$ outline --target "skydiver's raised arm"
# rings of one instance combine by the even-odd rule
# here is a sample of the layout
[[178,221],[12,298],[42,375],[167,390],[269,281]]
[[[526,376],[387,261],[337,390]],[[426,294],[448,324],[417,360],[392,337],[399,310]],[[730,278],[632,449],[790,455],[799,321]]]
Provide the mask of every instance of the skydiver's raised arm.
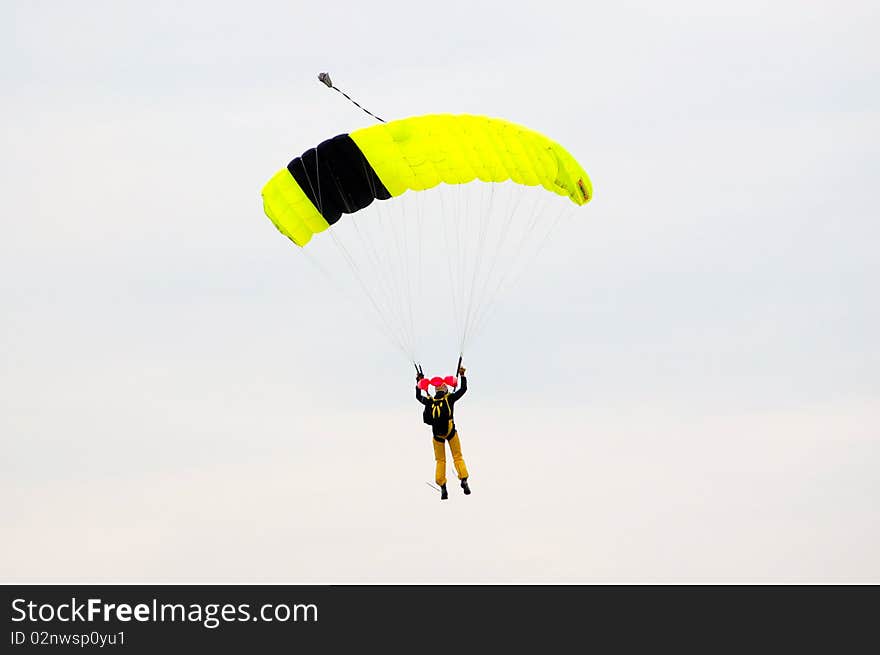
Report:
[[450,396],[451,401],[456,401],[464,395],[467,390],[467,380],[466,376],[462,374],[460,378],[461,384],[460,388]]
[[422,390],[419,384],[424,378],[420,365],[415,365],[416,371],[416,399],[424,405],[428,405],[428,399],[422,396],[421,392]]

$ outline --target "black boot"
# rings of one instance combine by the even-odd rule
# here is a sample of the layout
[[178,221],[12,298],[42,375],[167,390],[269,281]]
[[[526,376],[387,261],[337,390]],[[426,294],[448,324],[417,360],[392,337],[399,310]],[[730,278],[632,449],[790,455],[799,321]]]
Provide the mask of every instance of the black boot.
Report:
[[471,492],[467,482],[467,478],[465,478],[461,480],[461,487],[463,490],[465,495],[469,495]]
[[448,499],[448,494],[446,485],[444,484],[445,485],[441,485],[441,500]]

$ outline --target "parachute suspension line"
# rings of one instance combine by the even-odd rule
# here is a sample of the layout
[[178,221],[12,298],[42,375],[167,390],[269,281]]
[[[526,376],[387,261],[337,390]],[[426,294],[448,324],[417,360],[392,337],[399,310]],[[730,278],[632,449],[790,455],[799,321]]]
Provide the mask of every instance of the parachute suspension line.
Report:
[[453,312],[453,333],[457,332],[463,322],[463,314],[464,310],[462,293],[464,273],[462,267],[462,248],[460,228],[462,190],[460,185],[443,185],[441,198],[443,207],[441,219],[449,278],[449,294],[452,302]]
[[[367,255],[367,260],[375,273],[371,273],[370,279],[377,279],[381,282],[385,282],[382,275],[382,268],[378,262],[378,257],[375,251],[375,247],[368,232],[366,236],[359,226],[359,221],[351,219],[351,224],[361,243],[362,249]],[[389,300],[388,297],[388,291],[385,286],[379,285],[376,290],[383,292],[381,296],[384,301],[383,308],[387,308]],[[379,294],[377,294],[377,301],[379,298]]]
[[418,288],[417,292],[418,304],[418,311],[423,313],[425,304],[424,295],[424,261],[423,252],[424,234],[425,210],[422,202],[419,207],[418,226],[418,268],[417,272],[418,280]]
[[[498,259],[505,242],[521,199],[523,195],[506,193],[506,205],[506,209],[498,214],[506,220],[499,227],[499,233],[495,239],[495,254],[490,258],[489,271],[482,279],[483,283],[477,294],[471,319],[465,329],[465,336],[463,341],[466,341],[470,330],[485,301],[486,290],[498,264]],[[516,197],[515,201],[510,199]]]
[[453,332],[457,331],[462,319],[461,314],[462,310],[459,306],[460,295],[459,291],[461,275],[459,264],[459,245],[458,234],[455,228],[460,209],[455,201],[459,199],[458,188],[444,184],[438,187],[441,200],[441,212],[439,224],[442,234],[446,260],[446,268],[449,282],[447,286],[452,306]]
[[484,307],[480,314],[475,321],[475,326],[481,323],[484,316],[490,312],[492,307],[496,301],[503,286],[505,281],[509,278],[512,272],[517,269],[524,252],[523,248],[527,241],[534,231],[541,218],[546,210],[545,203],[538,207],[538,199],[536,195],[532,208],[533,211],[529,212],[530,219],[526,227],[522,232],[511,258],[510,263],[500,275],[497,283],[489,294],[488,301],[488,306]]
[[455,215],[454,232],[456,240],[456,254],[458,258],[459,283],[457,294],[460,302],[461,312],[457,329],[462,330],[467,320],[466,304],[467,300],[467,282],[470,270],[468,264],[475,266],[476,251],[469,253],[468,244],[474,244],[469,250],[474,250],[476,241],[466,234],[466,230],[474,226],[479,227],[479,220],[483,215],[479,213],[484,205],[486,188],[482,185],[479,186],[479,197],[476,210],[477,221],[468,221],[471,214],[471,197],[477,198],[476,190],[459,184],[456,188],[457,210]]
[[318,79],[329,88],[333,89],[342,95],[352,103],[366,113],[382,123],[387,122],[365,108],[343,91],[334,85],[328,73],[324,72],[318,74]]
[[411,351],[407,346],[405,336],[394,330],[389,325],[364,281],[359,269],[356,263],[344,245],[338,238],[333,231],[329,231],[332,239],[349,265],[352,272],[358,281],[365,295],[372,305],[374,309],[388,329],[402,353],[410,360],[414,359]]
[[469,223],[461,219],[468,216],[468,208],[470,196],[474,194],[474,190],[457,184],[451,191],[454,203],[453,215],[450,224],[451,234],[454,240],[454,248],[450,255],[451,266],[456,270],[457,285],[451,288],[458,302],[458,314],[456,327],[457,331],[464,324],[465,316],[465,292],[467,275],[467,264],[470,259],[467,255],[469,239],[463,237],[463,233]]
[[[466,328],[463,344],[467,343],[473,331],[480,320],[487,306],[494,298],[500,288],[500,284],[493,285],[503,249],[509,241],[509,236],[513,225],[521,206],[523,194],[515,194],[508,188],[508,209],[502,214],[503,222],[500,226],[500,232],[497,239],[488,274],[483,279],[483,283],[478,295],[472,319]],[[502,266],[497,275],[500,280],[516,261],[517,250],[509,265]],[[537,194],[533,194],[531,209],[528,214],[532,219],[537,213]],[[535,224],[532,220],[530,228],[524,233],[520,243],[524,240]]]
[[[307,167],[303,161],[303,169],[311,191],[317,201],[317,206],[319,213],[323,214],[323,210],[320,192],[320,185],[319,150],[315,147],[315,156],[316,184],[313,184]],[[394,344],[406,354],[405,350],[395,336],[393,330],[385,323],[386,331],[387,329],[386,337],[390,338]],[[311,258],[305,249],[301,249],[306,256],[306,259],[316,265],[327,278],[333,280],[327,271]],[[331,230],[331,236],[339,248],[339,246],[334,233]],[[373,303],[375,309],[375,302],[365,289],[367,295]],[[335,285],[345,295],[349,295],[344,292],[339,285]],[[363,282],[357,274],[356,275],[363,288]],[[348,261],[353,270],[356,270],[350,261]],[[377,314],[384,319],[376,307]]]
[[465,327],[463,328],[459,347],[460,352],[464,350],[464,342],[466,330],[471,315],[472,309],[474,292],[476,285],[477,274],[482,268],[483,253],[486,241],[486,236],[488,231],[489,217],[494,202],[495,188],[494,183],[491,187],[488,209],[484,212],[480,211],[480,218],[479,222],[480,226],[476,254],[474,260],[474,265],[471,280],[470,290],[468,294],[468,302],[465,317]]
[[[514,262],[507,254],[505,248],[510,241],[511,225],[519,219],[522,194],[516,194],[507,185],[506,209],[499,214],[498,234],[493,236],[495,243],[495,251],[489,266],[489,273],[485,276],[481,276],[482,285],[477,296],[472,314],[469,320],[463,340],[464,345],[469,343],[488,305],[494,301],[501,286],[496,280],[502,279],[504,275],[508,274]],[[499,267],[502,257],[502,250],[505,256],[504,266]],[[528,236],[524,235],[523,240]],[[534,204],[532,208],[534,214]]]
[[[418,257],[418,307],[420,321],[429,314],[428,307],[430,306],[427,298],[429,289],[428,280],[431,280],[430,271],[432,250],[430,245],[437,235],[430,229],[439,223],[432,219],[432,205],[422,196],[419,207],[419,232]],[[445,224],[440,219],[439,224]],[[441,209],[442,207],[442,195],[441,197]]]
[[[390,279],[390,274],[382,264],[378,254],[379,250],[370,235],[370,230],[366,228],[369,223],[365,223],[365,229],[361,230],[359,221],[352,217],[351,223],[361,241],[364,250],[369,256],[369,261],[376,273],[370,278],[379,281],[378,289],[382,294],[385,300],[383,307],[389,314],[394,310],[393,285]],[[362,162],[365,175],[375,198],[375,183],[367,171],[366,162]],[[382,205],[376,205],[376,211],[381,211]]]
[[[387,222],[396,255],[392,260],[396,283],[398,312],[400,323],[407,334],[411,349],[415,338],[415,331],[412,324],[408,319],[408,313],[410,297],[407,291],[408,285],[406,265],[408,261],[406,249],[402,242],[401,230],[405,235],[406,225],[406,217],[401,206],[399,210],[400,214],[397,220],[392,219]],[[397,229],[397,225],[402,226]]]
[[[470,290],[468,310],[462,332],[460,344],[460,350],[464,349],[471,323],[479,306],[478,287],[477,281],[483,282],[485,274],[486,255],[485,250],[490,242],[489,235],[495,213],[493,209],[498,191],[497,184],[492,183],[489,204],[484,209],[481,203],[479,216],[481,217],[480,225],[481,229],[480,235],[477,243],[479,247],[478,254],[475,264],[474,273]],[[502,203],[503,198],[497,200]],[[505,195],[502,191],[500,195]]]
[[388,323],[386,316],[386,312],[382,311],[378,301],[367,285],[359,265],[348,249],[342,241],[339,235],[331,231],[331,238],[338,251],[345,260],[354,276],[357,280],[365,297],[368,299],[373,308],[389,331],[400,348],[409,359],[411,352],[407,345],[406,335],[402,332],[400,328]]
[[[395,229],[396,222],[394,216],[383,216],[380,223],[385,233],[382,239],[382,243],[393,244],[394,249],[393,253],[386,253],[388,270],[391,281],[391,290],[393,301],[395,320],[406,337],[408,346],[411,351],[412,335],[408,330],[408,324],[406,319],[405,298],[403,291],[402,276],[400,269],[401,252]],[[385,211],[379,210],[380,216],[384,215]],[[392,214],[395,208],[391,207]]]
[[[366,237],[360,228],[359,222],[352,217],[351,224],[361,243],[361,250],[366,253],[365,258],[371,269],[368,279],[373,280],[377,280],[381,283],[384,282],[382,275],[383,270],[380,264],[373,245],[369,238],[369,232]],[[376,293],[376,308],[383,318],[388,315],[391,301],[386,284],[379,284],[374,289]]]
[[[418,194],[416,200],[416,216],[414,216],[416,244],[415,248],[417,257],[415,263],[416,269],[414,275],[416,280],[415,285],[415,293],[413,297],[413,303],[415,306],[415,315],[420,318],[423,316],[423,296],[422,273],[422,222],[424,214],[423,199],[422,195]],[[421,340],[418,332],[415,328],[415,323],[413,328],[415,337],[415,352],[421,353]]]
[[[378,288],[385,300],[381,311],[384,319],[386,314],[395,314],[396,310],[393,272],[388,266],[383,266],[380,260],[379,251],[371,237],[369,229],[361,230],[360,222],[353,218],[345,224],[351,223],[364,247],[364,251],[369,255],[368,260],[377,274],[372,278],[379,282]],[[362,161],[362,165],[365,177],[375,198],[376,188],[371,176],[368,172],[366,162]],[[404,324],[400,321],[395,319],[394,323],[398,326],[398,336],[407,344],[408,340]],[[375,206],[378,214],[378,223],[381,224],[382,210],[383,205],[379,204]],[[407,346],[406,350],[412,355],[412,348]],[[365,227],[369,225],[369,222],[365,222]]]
[[[457,327],[459,331],[459,351],[462,347],[462,339],[468,319],[470,308],[470,298],[468,292],[469,287],[468,282],[476,273],[478,262],[479,235],[481,234],[482,222],[485,216],[483,212],[486,200],[486,189],[482,184],[471,192],[466,186],[460,186],[458,196],[461,208],[456,217],[456,237],[459,245],[457,251],[461,273],[459,290],[458,292],[462,308],[460,322]],[[473,198],[476,206],[472,209],[470,204]],[[468,228],[474,233],[467,233]]]
[[410,242],[415,238],[409,234],[415,228],[414,224],[417,219],[421,197],[416,197],[416,207],[414,215],[404,216],[403,227],[403,244],[405,263],[407,302],[409,313],[410,328],[413,340],[413,351],[417,353],[418,334],[416,327],[416,300],[413,279],[415,273],[411,247]]
[[409,243],[409,230],[412,217],[405,217],[401,223],[403,236],[403,244],[404,269],[406,296],[411,337],[412,339],[411,347],[415,358],[416,342],[416,334],[413,305],[412,277],[411,262]]
[[[575,210],[573,207],[557,213],[549,228],[540,239],[536,248],[530,259],[535,260],[539,257],[544,248],[549,241],[550,236],[554,233],[563,219],[568,220],[572,218]],[[511,280],[510,287],[515,287],[528,267],[527,265],[517,270],[514,276]],[[481,329],[485,323],[485,319],[491,314],[491,310],[498,304],[493,302],[492,306],[488,307],[487,310],[481,318],[481,324],[476,327]]]
[[441,214],[440,223],[444,241],[444,246],[446,251],[449,264],[450,286],[453,309],[453,316],[456,328],[459,324],[459,313],[457,299],[458,272],[456,269],[457,250],[451,248],[451,239],[449,235],[450,227],[447,218],[450,212],[454,213],[454,209],[447,210],[446,203],[447,187],[444,185],[440,187],[441,209]]
[[403,255],[400,244],[400,238],[395,229],[395,217],[387,215],[385,210],[393,214],[397,205],[387,206],[381,203],[377,208],[377,226],[382,232],[381,243],[393,243],[394,253],[386,253],[386,266],[389,276],[392,300],[392,311],[395,316],[395,321],[405,335],[406,340],[411,352],[413,350],[414,334],[408,328],[410,327],[406,317],[406,309],[401,259]]
[[[407,354],[406,341],[389,326],[364,280],[357,263],[337,236],[334,230],[329,230],[331,239],[345,259],[367,298],[388,329],[391,335],[406,356]],[[317,185],[316,198],[318,202],[318,210],[323,216],[323,209],[320,192],[320,177],[319,150],[315,148],[316,185],[313,185],[307,167],[303,166],[309,184],[314,194]]]
[[468,262],[472,260],[468,255],[469,245],[471,240],[465,237],[464,231],[472,224],[462,217],[469,217],[470,196],[475,195],[475,190],[462,185],[458,185],[451,190],[454,200],[453,221],[450,226],[451,232],[455,242],[454,249],[450,256],[457,273],[457,286],[453,288],[459,307],[457,330],[464,324],[465,316],[465,298],[466,280],[468,276]]
[[[318,261],[312,257],[311,253],[307,249],[303,248],[302,253],[305,259],[321,273],[342,295],[348,297],[355,305],[356,303],[350,295]],[[395,336],[391,328],[386,322],[378,323],[371,320],[374,328],[396,348],[405,356],[407,356],[407,352],[399,340]],[[381,314],[378,315],[382,318]]]

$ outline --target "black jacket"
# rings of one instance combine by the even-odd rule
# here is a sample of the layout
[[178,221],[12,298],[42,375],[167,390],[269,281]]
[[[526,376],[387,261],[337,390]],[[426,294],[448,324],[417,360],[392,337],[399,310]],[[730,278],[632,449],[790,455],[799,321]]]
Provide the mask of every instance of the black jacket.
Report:
[[[455,430],[453,419],[454,415],[454,404],[464,395],[467,390],[467,377],[461,376],[460,381],[461,383],[460,388],[453,393],[448,395],[448,399],[450,412],[450,427],[446,426],[438,425],[433,426],[433,430],[434,436],[445,436],[453,434]],[[422,395],[422,390],[416,385],[416,399],[424,405],[428,405],[432,399]],[[434,395],[435,399],[444,397],[444,393],[438,396]]]

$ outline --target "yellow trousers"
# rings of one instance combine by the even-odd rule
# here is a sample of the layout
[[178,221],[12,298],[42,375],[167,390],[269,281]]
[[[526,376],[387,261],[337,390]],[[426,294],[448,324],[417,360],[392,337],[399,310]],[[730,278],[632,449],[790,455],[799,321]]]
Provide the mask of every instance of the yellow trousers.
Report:
[[436,464],[435,480],[438,485],[442,486],[446,484],[446,460],[445,445],[447,441],[453,458],[453,462],[457,475],[460,480],[468,477],[468,472],[462,455],[460,441],[457,430],[452,435],[443,441],[433,440],[434,451]]

